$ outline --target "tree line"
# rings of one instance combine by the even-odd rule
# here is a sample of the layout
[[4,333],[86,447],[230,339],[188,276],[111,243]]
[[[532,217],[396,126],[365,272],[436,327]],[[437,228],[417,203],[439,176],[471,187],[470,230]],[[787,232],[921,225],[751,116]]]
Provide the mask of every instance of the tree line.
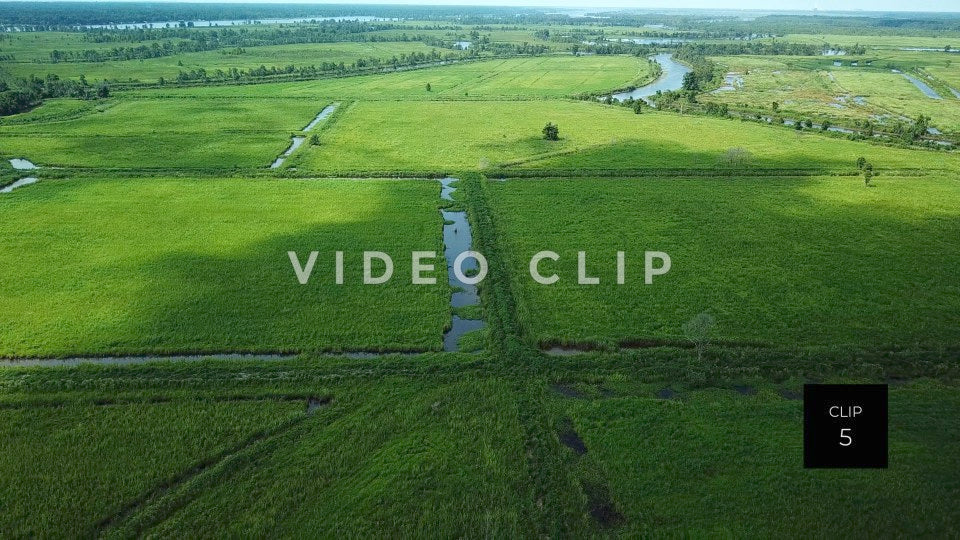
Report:
[[[418,52],[403,54],[387,59],[373,57],[357,60],[349,64],[342,62],[323,62],[319,65],[299,66],[289,65],[282,67],[267,67],[263,65],[247,70],[237,68],[208,70],[202,68],[186,71],[180,70],[174,82],[183,83],[201,81],[252,81],[265,78],[275,78],[279,76],[290,76],[294,78],[311,78],[324,75],[336,74],[340,75],[380,68],[399,68],[441,62],[453,62],[477,56],[476,52],[468,50],[459,53],[449,52],[444,53],[434,50],[427,53]],[[164,85],[167,81],[161,77],[158,84]]]
[[255,31],[228,29],[188,32],[185,39],[171,41],[164,31],[148,31],[143,34],[157,36],[153,43],[134,46],[124,46],[107,49],[55,50],[49,53],[50,62],[96,62],[145,59],[171,56],[186,53],[245,47],[315,43],[361,42],[421,42],[429,46],[451,48],[453,42],[424,34],[411,34],[404,33],[394,36],[369,34],[394,25],[376,25],[364,23],[325,23],[318,26],[306,26]]
[[92,99],[109,97],[111,88],[104,82],[92,85],[82,76],[79,80],[61,79],[56,75],[51,74],[43,78],[33,76],[15,81],[13,87],[0,80],[0,116],[4,116],[23,112],[39,104],[44,98],[69,97],[81,99]]

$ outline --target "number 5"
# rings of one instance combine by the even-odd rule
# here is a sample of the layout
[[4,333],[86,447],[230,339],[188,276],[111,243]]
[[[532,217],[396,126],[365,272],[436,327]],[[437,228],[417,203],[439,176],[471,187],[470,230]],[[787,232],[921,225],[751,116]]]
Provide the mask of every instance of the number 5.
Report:
[[[840,431],[841,442],[839,444],[842,446],[846,447],[851,445],[853,441],[852,437],[845,432],[850,432],[852,428],[842,428]],[[843,442],[845,438],[846,442]]]

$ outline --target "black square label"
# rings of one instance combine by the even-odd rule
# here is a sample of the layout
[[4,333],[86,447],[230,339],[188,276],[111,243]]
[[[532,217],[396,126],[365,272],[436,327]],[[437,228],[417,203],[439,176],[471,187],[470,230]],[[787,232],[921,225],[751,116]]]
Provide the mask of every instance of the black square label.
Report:
[[804,386],[804,467],[809,468],[886,468],[888,464],[888,385],[843,385],[809,384]]

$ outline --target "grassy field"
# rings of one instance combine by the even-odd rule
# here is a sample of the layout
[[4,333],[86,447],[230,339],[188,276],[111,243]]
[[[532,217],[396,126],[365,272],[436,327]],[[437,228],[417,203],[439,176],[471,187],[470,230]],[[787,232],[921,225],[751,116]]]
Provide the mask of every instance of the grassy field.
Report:
[[[717,320],[715,338],[720,341],[764,343],[787,346],[849,345],[864,348],[913,345],[931,348],[956,343],[960,336],[955,317],[960,311],[953,268],[960,260],[951,240],[960,234],[960,184],[952,177],[897,178],[881,177],[868,189],[859,178],[705,179],[510,180],[488,186],[504,244],[511,255],[510,267],[519,297],[520,316],[537,341],[584,343],[654,340],[683,341],[682,325],[699,312],[710,312]],[[545,287],[528,278],[529,257],[541,250],[553,250],[562,256],[559,262],[543,264],[561,276],[559,283]],[[665,251],[672,257],[673,269],[647,286],[643,281],[643,251]],[[600,286],[578,286],[576,265],[578,250],[587,251],[589,272],[601,278]],[[615,251],[627,251],[627,284],[615,285]]]
[[30,112],[8,117],[0,128],[0,144],[7,155],[24,157],[40,165],[110,168],[186,168],[203,169],[266,168],[290,143],[290,133],[300,131],[330,102],[326,100],[293,99],[262,101],[251,99],[186,100],[182,99],[136,99],[114,98],[95,107],[79,107],[75,101],[53,100]]
[[[579,20],[574,24],[400,20],[366,37],[469,41],[473,30],[501,44],[547,46],[551,54],[488,59],[383,74],[257,84],[114,86],[107,100],[48,99],[28,112],[0,118],[0,185],[20,177],[5,160],[19,156],[40,165],[37,183],[0,196],[0,360],[92,356],[290,353],[280,358],[191,359],[55,368],[0,362],[0,537],[219,537],[223,536],[574,537],[960,536],[959,423],[960,279],[960,161],[956,152],[849,140],[843,135],[715,117],[607,105],[581,97],[648,82],[652,68],[643,55],[569,54],[584,41],[679,31],[700,23],[670,16],[670,27],[631,26],[636,22]],[[951,32],[940,37],[793,35],[777,40],[867,46],[865,56],[725,56],[712,59],[745,79],[743,89],[695,97],[767,115],[776,100],[783,116],[847,122],[924,113],[942,130],[960,132],[960,64],[953,53],[898,50],[949,43]],[[53,72],[69,77],[155,80],[185,71],[317,64],[432,50],[420,41],[255,46],[105,64],[47,63],[51,50],[108,49],[140,42],[93,43],[78,33],[0,32],[0,79]],[[890,383],[890,468],[886,470],[805,470],[802,458],[802,384],[811,382]],[[467,212],[474,247],[490,261],[478,304],[451,308],[440,207]],[[362,285],[363,250],[392,254],[394,278],[385,285]],[[682,326],[704,311],[717,320],[704,354],[690,347]],[[463,337],[460,352],[440,352],[454,313],[487,325]],[[411,251],[435,251],[435,286],[411,284]],[[644,250],[668,252],[673,269],[645,286],[642,273]],[[561,277],[557,285],[539,285],[529,277],[530,256],[545,249],[561,257],[540,267]],[[309,285],[299,285],[287,252],[320,252]],[[928,99],[893,67],[928,78],[945,100]],[[315,135],[278,169],[267,169],[294,137]],[[577,251],[587,252],[587,271],[600,285],[577,285]],[[452,202],[440,199],[439,174],[459,177]],[[301,131],[327,104],[341,107],[310,134]],[[540,349],[559,344],[583,346],[582,354],[548,356]],[[626,285],[615,285],[616,251],[626,251]],[[334,252],[345,251],[345,284],[335,284]],[[856,164],[863,156],[877,174],[868,188]],[[559,141],[543,139],[547,122],[559,125]]]
[[[587,170],[630,170],[640,168],[679,168],[724,171],[733,169],[754,170],[797,169],[853,171],[849,166],[862,156],[879,168],[955,171],[960,164],[956,154],[925,150],[892,148],[823,135],[817,132],[796,132],[790,128],[706,117],[682,117],[664,114],[644,114],[638,117],[628,110],[617,108],[608,114],[624,126],[622,131],[616,131],[613,121],[598,127],[610,137],[597,137],[594,142],[567,152],[558,152],[518,161],[510,166],[519,169],[548,169],[554,171]],[[730,149],[744,149],[744,160],[730,162],[729,155]],[[690,138],[688,133],[700,133],[702,137]]]
[[[46,62],[50,60],[50,53],[56,50],[63,51],[76,51],[89,50],[108,51],[116,47],[118,43],[109,41],[100,43],[93,40],[85,39],[85,35],[79,32],[44,32],[5,32],[0,40],[0,48],[4,54],[14,55],[14,62]],[[167,40],[147,40],[136,43],[150,46],[154,43],[175,42],[181,39],[169,39]],[[3,62],[6,67],[9,62]]]
[[[391,378],[361,385],[367,392],[348,391],[343,383],[334,388],[336,404],[304,423],[304,429],[276,440],[271,452],[256,460],[256,470],[241,471],[184,500],[182,509],[166,520],[143,530],[157,535],[208,534],[268,535],[279,529],[290,535],[373,535],[385,530],[412,536],[447,534],[454,536],[521,536],[530,530],[533,506],[525,480],[524,437],[514,385],[493,379],[467,378],[461,381],[413,381]],[[134,520],[120,527],[141,525]]]
[[401,54],[428,53],[436,49],[419,42],[384,42],[338,43],[306,44],[245,47],[241,54],[236,48],[187,53],[148,59],[98,62],[70,62],[50,63],[48,58],[42,58],[38,61],[4,62],[4,70],[12,77],[44,76],[52,72],[63,78],[79,78],[82,74],[88,81],[103,80],[137,81],[152,82],[162,77],[168,81],[174,80],[181,71],[188,72],[202,68],[212,75],[217,70],[228,71],[232,68],[250,70],[261,66],[283,68],[290,65],[297,67],[318,66],[325,62],[344,63],[348,65],[360,59],[376,58],[386,61]]
[[[414,536],[521,536],[750,535],[808,530],[828,535],[899,533],[949,537],[958,531],[955,442],[960,399],[956,386],[924,380],[891,389],[890,470],[802,470],[800,402],[781,397],[779,385],[759,384],[754,395],[742,395],[729,388],[696,389],[675,380],[673,399],[656,398],[661,386],[639,376],[630,364],[601,376],[563,375],[564,397],[548,378],[464,372],[435,355],[415,360],[383,359],[371,364],[323,360],[218,362],[76,369],[0,371],[4,444],[0,493],[13,503],[0,516],[0,531],[5,535],[97,533],[108,536],[206,534],[285,535],[311,534],[366,535],[388,530]],[[323,398],[324,404],[305,415],[307,397]],[[576,450],[571,433],[584,445]]]
[[12,407],[0,409],[0,433],[4,442],[0,470],[4,479],[0,484],[0,500],[4,501],[0,530],[4,536],[69,535],[95,535],[101,521],[120,511],[143,493],[175,478],[195,465],[226,451],[259,431],[273,427],[303,410],[303,402],[284,402],[264,401],[234,402],[224,400],[219,402],[138,403],[116,406],[107,406],[85,403],[68,406],[16,404]]
[[[425,100],[487,98],[508,99],[570,96],[584,92],[603,92],[648,80],[650,73],[647,60],[626,56],[586,56],[558,55],[529,58],[514,58],[471,62],[396,73],[290,83],[271,83],[252,86],[228,86],[176,89],[142,90],[137,94],[147,96],[201,97],[239,96],[256,97],[289,97],[294,98],[326,96],[342,99],[421,99]],[[429,82],[431,91],[425,89]]]
[[837,70],[834,75],[838,84],[852,94],[865,96],[867,100],[892,114],[897,114],[913,118],[922,113],[934,119],[931,123],[943,131],[960,132],[960,101],[953,95],[941,95],[941,99],[935,99],[927,96],[910,81],[901,74],[888,72],[884,73],[849,70]]
[[[558,398],[587,446],[587,453],[580,458],[582,469],[592,465],[609,481],[610,491],[624,517],[617,533],[624,536],[792,536],[798,531],[820,536],[859,535],[951,536],[960,530],[960,516],[952,503],[959,491],[955,472],[960,462],[951,449],[960,434],[956,422],[945,420],[960,411],[960,399],[955,388],[926,383],[890,392],[890,470],[802,470],[802,402],[784,400],[774,388],[759,388],[756,395],[741,395],[731,389],[694,391],[672,400],[654,399],[657,388],[615,378],[594,383],[613,391],[612,398],[591,400]],[[878,508],[898,509],[894,512],[874,512]]]
[[[960,63],[954,65],[951,61],[955,55],[898,51],[876,56],[860,57],[822,57],[818,58],[754,56],[731,56],[714,58],[725,71],[736,74],[742,81],[742,86],[733,91],[718,91],[703,97],[705,101],[725,103],[731,106],[766,110],[772,115],[771,104],[775,101],[780,105],[780,115],[789,118],[828,118],[835,122],[869,120],[876,123],[890,122],[902,117],[914,118],[921,113],[931,117],[931,124],[942,131],[960,132],[960,101],[945,87],[938,85],[938,79],[946,85],[955,84],[960,80]],[[902,75],[892,72],[892,65],[902,70],[915,69],[928,72],[937,79],[927,81],[944,99],[931,99]],[[850,62],[858,62],[860,67],[852,67]],[[839,67],[831,64],[835,61],[843,63]]]
[[851,47],[858,44],[868,48],[868,52],[874,49],[896,49],[910,47],[942,49],[950,44],[955,50],[960,42],[960,35],[938,37],[919,35],[871,35],[867,34],[859,35],[824,34],[786,34],[781,40],[793,43],[803,43],[833,45],[840,45],[846,47]]
[[[956,169],[960,163],[955,156],[931,151],[893,149],[809,133],[798,134],[786,128],[704,117],[688,117],[659,113],[634,114],[631,110],[588,102],[548,101],[526,102],[478,102],[452,103],[399,101],[395,102],[359,102],[343,112],[335,127],[324,134],[320,144],[300,154],[296,166],[309,171],[452,170],[506,166],[527,169],[547,169],[568,170],[662,168],[727,169],[726,155],[731,148],[742,148],[751,154],[750,161],[733,165],[750,169],[852,169],[858,156],[865,156],[878,167],[905,168]],[[560,141],[545,141],[540,131],[548,121],[560,125]],[[688,133],[701,133],[704,137],[690,138]]]
[[[410,285],[410,251],[438,251],[437,268],[443,270],[438,184],[420,181],[283,180],[91,179],[47,181],[0,198],[0,231],[8,247],[0,257],[0,311],[14,315],[0,329],[0,357],[217,351],[288,351],[326,349],[440,349],[442,330],[450,321],[449,290],[442,278],[437,286]],[[361,279],[363,250],[381,250],[395,257],[395,278],[385,285],[364,287]],[[296,250],[304,262],[309,251],[321,251],[310,285],[299,286],[286,252]],[[345,251],[345,285],[335,285],[333,251]]]

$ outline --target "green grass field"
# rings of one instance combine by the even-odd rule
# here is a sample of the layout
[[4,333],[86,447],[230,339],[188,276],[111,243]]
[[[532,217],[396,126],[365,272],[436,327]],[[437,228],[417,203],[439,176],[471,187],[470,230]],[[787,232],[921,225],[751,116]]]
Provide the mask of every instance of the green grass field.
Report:
[[71,406],[15,404],[0,411],[4,459],[0,460],[4,481],[0,482],[0,497],[5,503],[0,529],[5,536],[20,536],[70,534],[94,535],[101,521],[121,511],[130,500],[173,479],[196,464],[226,451],[259,431],[273,427],[303,410],[303,403],[263,401],[235,402],[225,400],[212,402],[140,403],[112,406],[77,404]]
[[[290,83],[270,83],[252,86],[214,86],[197,88],[142,90],[136,94],[146,96],[201,97],[289,97],[293,98],[329,96],[339,99],[415,99],[419,100],[489,98],[504,99],[562,97],[588,92],[602,92],[649,80],[649,67],[646,60],[625,56],[584,56],[558,55],[532,58],[513,58],[472,62],[394,73]],[[425,89],[429,82],[431,91]]]
[[[75,369],[0,370],[4,448],[0,491],[12,504],[0,516],[0,531],[7,535],[88,533],[108,536],[205,534],[282,535],[315,534],[366,535],[388,530],[416,536],[531,535],[609,536],[786,534],[801,529],[827,534],[900,534],[951,536],[958,531],[956,456],[951,450],[958,433],[952,418],[960,409],[956,387],[927,380],[891,389],[891,468],[887,471],[802,470],[801,403],[780,397],[781,385],[760,384],[755,395],[742,395],[729,388],[696,389],[674,380],[674,399],[656,398],[660,385],[643,379],[630,364],[602,376],[563,375],[563,384],[578,395],[564,398],[546,378],[458,372],[449,364],[430,357],[407,361],[383,359],[371,364],[323,361],[225,362]],[[581,455],[565,445],[571,432],[578,434],[586,452]],[[305,413],[308,397],[329,400],[310,414]]]
[[[436,287],[410,285],[410,251],[438,251],[437,269],[443,269],[438,185],[434,182],[412,181],[295,180],[86,178],[81,180],[50,180],[0,198],[0,229],[8,247],[0,258],[0,311],[14,315],[0,329],[0,357],[236,351],[440,349],[442,330],[450,321],[449,290],[444,279]],[[379,250],[395,255],[395,278],[383,286],[362,285],[362,250]],[[298,285],[287,251],[297,251],[304,264],[310,250],[322,252],[309,285]],[[345,251],[344,286],[335,284],[333,257],[336,250]]]
[[[614,379],[597,383],[615,391],[611,399],[565,399],[563,410],[573,421],[589,451],[579,460],[588,461],[609,481],[611,493],[625,519],[617,534],[624,536],[662,535],[667,536],[793,536],[797,531],[824,536],[851,534],[925,536],[953,535],[960,525],[952,500],[958,494],[954,471],[960,462],[950,449],[959,435],[956,423],[945,419],[960,411],[957,390],[930,383],[891,391],[890,430],[891,463],[889,470],[804,470],[796,467],[802,460],[802,402],[784,400],[774,388],[759,388],[756,395],[740,395],[731,389],[688,392],[676,400],[654,399],[657,388]],[[873,512],[879,508],[897,508],[897,512]]]
[[125,60],[98,62],[70,62],[50,63],[49,58],[4,64],[5,72],[15,77],[43,76],[52,72],[63,78],[79,78],[82,74],[88,81],[109,80],[154,82],[162,77],[168,81],[174,80],[181,71],[188,72],[202,68],[212,75],[217,70],[228,71],[232,68],[250,70],[261,66],[283,68],[290,65],[297,67],[318,66],[325,62],[344,63],[348,65],[360,59],[376,58],[386,61],[401,54],[428,53],[437,49],[418,42],[390,42],[386,43],[337,43],[280,45],[243,48],[243,53],[237,53],[236,48],[187,53],[141,60]]
[[[859,178],[834,178],[690,179],[518,180],[489,184],[491,203],[510,258],[510,268],[520,299],[520,316],[539,342],[595,343],[650,340],[683,341],[682,325],[699,312],[709,312],[717,319],[716,340],[800,347],[839,345],[867,348],[911,345],[932,348],[958,342],[960,327],[942,314],[960,312],[955,282],[950,277],[958,260],[951,241],[960,233],[960,184],[952,177],[899,178],[881,177],[868,189]],[[545,287],[528,278],[529,257],[542,250],[556,251],[562,259],[543,264],[561,276],[559,283]],[[643,280],[643,251],[664,251],[672,257],[673,270],[646,286]],[[602,280],[599,286],[577,285],[577,251],[588,251],[588,269]],[[627,251],[627,284],[615,284],[617,250]]]
[[[945,46],[957,35],[948,16],[930,22],[917,13],[876,27],[868,17],[777,15],[703,21],[680,13],[601,19],[560,14],[445,17],[432,20],[389,16],[367,32],[361,23],[321,38],[351,42],[253,46],[123,62],[49,64],[50,52],[153,44],[110,32],[0,32],[0,83],[31,74],[167,82],[163,85],[112,84],[109,98],[80,100],[0,90],[4,110],[30,110],[0,118],[0,186],[30,174],[40,181],[0,195],[0,535],[8,537],[698,537],[960,537],[960,423],[960,272],[960,160],[958,152],[707,115],[697,105],[678,112],[606,105],[588,96],[650,82],[649,48],[608,55],[617,38],[662,35],[749,47],[747,25],[760,25],[778,41],[867,46],[864,56],[717,56],[717,70],[741,73],[743,89],[694,95],[689,101],[726,103],[737,114],[771,113],[774,100],[784,117],[843,123],[927,114],[948,139],[960,132],[960,55],[900,48]],[[802,385],[813,382],[890,384],[890,467],[885,470],[804,470]],[[433,40],[482,43],[481,59],[387,73],[250,84],[169,81],[181,70],[300,66],[431,51]],[[467,233],[439,210],[465,211],[473,246],[490,264],[476,304],[455,307],[443,252],[451,234]],[[389,284],[362,285],[364,250],[386,251],[396,266]],[[274,43],[297,41],[300,27],[265,24],[231,28]],[[695,350],[682,326],[700,312],[716,319],[706,350]],[[434,285],[412,285],[412,251],[435,251]],[[642,257],[647,250],[669,253],[673,269],[645,286]],[[299,285],[287,252],[320,252],[309,285]],[[484,327],[463,335],[457,353],[443,350],[454,317],[483,320]],[[561,281],[542,286],[529,277],[530,257],[543,249],[560,254],[540,267]],[[892,68],[922,76],[946,99],[930,100]],[[278,168],[268,168],[296,135],[309,140]],[[577,285],[577,251],[600,285]],[[439,176],[459,177],[451,201],[441,199]],[[790,34],[790,16],[829,34]],[[626,284],[615,284],[616,251],[626,251]],[[308,134],[302,129],[333,102],[340,108]],[[336,284],[334,252],[345,251],[344,285]],[[15,172],[9,158],[27,158],[41,168]],[[860,157],[872,164],[872,187],[856,164]],[[543,138],[547,122],[559,125],[559,141]]]
[[31,121],[21,121],[19,115],[9,116],[0,128],[0,145],[6,154],[27,158],[40,165],[107,168],[205,169],[265,168],[290,145],[290,134],[301,130],[330,102],[326,100],[293,99],[262,101],[251,99],[225,99],[207,100],[163,99],[158,100],[115,98],[97,107],[78,110],[54,100],[24,115]]
[[[506,166],[511,168],[565,170],[671,168],[716,169],[730,168],[725,159],[730,148],[742,148],[751,154],[750,161],[734,165],[751,169],[788,169],[851,170],[858,156],[864,156],[878,167],[899,168],[957,169],[960,163],[954,155],[939,152],[895,149],[823,136],[814,132],[798,134],[784,127],[747,124],[732,120],[653,113],[635,115],[631,110],[594,103],[562,101],[441,103],[400,101],[396,102],[358,102],[344,112],[334,128],[324,134],[320,145],[300,154],[296,166],[309,171],[453,170]],[[560,141],[544,141],[540,130],[548,121],[560,125]],[[689,133],[712,134],[691,140]]]

